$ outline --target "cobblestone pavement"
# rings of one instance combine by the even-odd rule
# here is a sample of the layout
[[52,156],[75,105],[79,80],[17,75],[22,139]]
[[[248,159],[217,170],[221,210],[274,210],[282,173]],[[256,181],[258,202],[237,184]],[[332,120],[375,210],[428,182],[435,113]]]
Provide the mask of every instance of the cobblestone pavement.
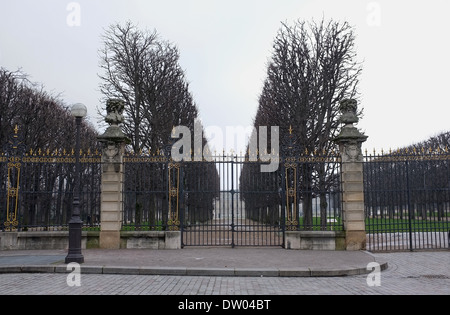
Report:
[[400,294],[413,295],[417,294],[434,295],[450,295],[450,252],[417,252],[415,253],[400,253],[376,254],[374,255],[389,262],[389,269],[381,274],[381,287],[369,287],[367,283],[367,276],[358,276],[338,278],[261,278],[209,277],[145,276],[97,275],[81,274],[81,287],[70,287],[67,283],[67,274],[8,274],[0,275],[0,295],[38,295],[42,294],[51,295],[97,295],[101,294],[112,295],[136,295],[140,294],[149,295],[290,295],[314,294],[333,295],[385,294],[390,295]]

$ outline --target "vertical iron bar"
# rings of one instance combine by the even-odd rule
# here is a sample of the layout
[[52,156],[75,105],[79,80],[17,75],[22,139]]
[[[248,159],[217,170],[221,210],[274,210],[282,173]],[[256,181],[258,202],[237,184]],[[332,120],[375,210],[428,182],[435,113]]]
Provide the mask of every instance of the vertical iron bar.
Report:
[[232,248],[236,247],[235,246],[235,224],[234,205],[234,162],[234,158],[235,157],[231,156],[231,191],[230,189],[231,197],[231,201],[232,225],[231,223],[232,231]]
[[412,219],[411,206],[410,193],[409,174],[409,161],[410,160],[406,159],[406,170],[407,190],[407,199],[408,209],[409,221],[409,225],[410,249],[411,253],[413,251],[412,232]]
[[184,163],[180,161],[180,171],[179,169],[180,174],[179,181],[179,196],[180,200],[179,207],[178,211],[179,211],[181,238],[181,247],[184,248],[184,233],[185,217],[184,188]]
[[285,200],[286,193],[285,180],[286,182],[285,167],[285,160],[281,161],[282,166],[281,167],[281,183],[278,185],[280,186],[279,190],[281,202],[281,223],[280,221],[283,238],[282,241],[282,248],[286,248],[286,242],[285,244],[286,238],[286,198]]

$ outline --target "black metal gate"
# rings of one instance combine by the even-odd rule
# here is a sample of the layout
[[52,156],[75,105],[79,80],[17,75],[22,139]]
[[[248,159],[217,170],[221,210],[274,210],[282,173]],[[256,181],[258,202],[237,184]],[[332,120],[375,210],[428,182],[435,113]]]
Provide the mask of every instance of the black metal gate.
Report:
[[425,150],[398,151],[393,153],[367,156],[364,165],[364,178],[367,242],[367,249],[371,251],[385,251],[439,249],[450,249],[450,155],[448,150]]
[[285,231],[333,231],[342,230],[340,178],[340,157],[336,155],[323,156],[305,153],[280,159],[278,169],[273,172],[263,172],[261,168],[264,162],[243,157],[222,155],[208,160],[175,162],[168,156],[141,154],[137,155],[129,154],[125,156],[124,207],[122,229],[128,231],[181,231],[182,246],[270,246],[283,247],[285,243]]
[[[259,186],[264,188],[253,190],[241,180],[251,169],[255,170],[262,165],[258,162],[250,162],[245,157],[229,156],[216,157],[213,162],[188,162],[183,169],[183,186],[181,216],[182,246],[284,246],[285,215],[280,200],[281,192],[278,178],[279,172],[269,173],[254,172],[252,181],[265,184]],[[211,176],[211,167],[217,171],[216,176],[199,182],[201,172],[208,172]],[[261,200],[261,204],[249,204],[245,202],[252,197]],[[206,204],[201,202],[206,199]]]

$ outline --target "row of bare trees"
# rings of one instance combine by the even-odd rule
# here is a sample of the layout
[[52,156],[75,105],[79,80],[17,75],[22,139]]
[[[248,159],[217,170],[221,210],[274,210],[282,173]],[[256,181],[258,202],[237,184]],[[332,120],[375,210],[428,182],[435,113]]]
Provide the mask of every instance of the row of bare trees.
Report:
[[450,146],[450,132],[444,132],[425,141],[414,144],[389,153],[368,156],[364,165],[366,200],[366,216],[373,218],[382,218],[415,219],[447,221],[450,214],[450,164],[448,150]]
[[[59,97],[52,95],[45,91],[43,87],[29,81],[28,76],[20,71],[13,72],[0,67],[0,144],[6,144],[9,138],[14,132],[15,126],[18,126],[27,150],[42,151],[68,150],[74,147],[74,138],[76,127],[74,118],[71,116],[69,108],[63,102]],[[94,149],[96,145],[96,139],[97,133],[94,127],[86,121],[82,123],[82,140],[81,147],[84,149]]]
[[[6,211],[16,212],[19,223],[18,229],[40,228],[47,229],[53,226],[59,227],[67,224],[71,212],[74,183],[74,166],[70,159],[73,155],[75,129],[75,121],[66,105],[57,97],[46,92],[43,87],[29,81],[28,77],[20,71],[13,72],[1,67],[0,74],[0,154],[2,158],[0,165],[0,226],[2,230],[7,217]],[[84,211],[83,218],[88,221],[88,217],[95,218],[99,212],[99,165],[85,163],[82,167],[82,178]],[[89,150],[95,153],[97,131],[87,122],[83,122],[81,128],[81,147],[85,153]],[[10,157],[18,157],[19,164],[10,166],[8,162]],[[20,192],[18,197],[8,194],[14,188]],[[59,162],[48,157],[60,157]],[[14,208],[17,200],[18,209]],[[17,140],[12,136],[17,134]],[[14,141],[18,146],[14,148]],[[39,158],[48,158],[43,160]]]
[[[356,59],[354,30],[347,22],[323,21],[313,22],[296,21],[293,25],[283,24],[276,37],[273,46],[273,53],[267,68],[267,76],[259,100],[259,105],[254,122],[254,126],[279,126],[281,135],[292,135],[296,142],[289,146],[297,158],[301,154],[309,156],[314,152],[327,156],[337,148],[332,140],[339,133],[339,103],[344,99],[358,99],[358,84],[362,68]],[[328,192],[336,187],[337,163],[313,163],[300,165],[296,177],[290,176],[287,185],[280,171],[278,178],[281,186],[295,187],[294,180],[298,189],[297,198],[291,202],[297,204],[297,209],[303,209],[303,224],[305,229],[310,229],[313,224],[313,200],[320,198],[320,211],[321,225],[325,227],[327,220],[327,210],[330,205]],[[264,187],[255,187],[251,168],[246,167],[241,178],[241,186],[254,192]],[[245,194],[246,205],[258,204],[253,194]],[[282,143],[282,147],[287,145]]]

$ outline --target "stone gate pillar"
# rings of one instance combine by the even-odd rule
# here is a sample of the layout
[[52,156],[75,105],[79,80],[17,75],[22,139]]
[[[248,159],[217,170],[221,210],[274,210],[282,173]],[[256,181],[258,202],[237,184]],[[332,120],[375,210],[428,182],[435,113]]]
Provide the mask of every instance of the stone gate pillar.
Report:
[[353,125],[359,121],[357,114],[357,102],[354,100],[343,100],[340,107],[342,114],[340,122],[344,124],[341,132],[334,141],[339,145],[339,149],[342,160],[341,181],[341,185],[343,193],[343,218],[344,228],[346,235],[346,242],[345,244],[346,250],[356,251],[365,249],[366,245],[365,217],[364,212],[364,194],[363,171],[363,164],[362,143],[366,141],[368,137],[364,135]]
[[123,188],[123,160],[125,145],[128,140],[122,131],[119,125],[124,121],[123,113],[124,105],[121,100],[111,99],[107,101],[107,114],[105,121],[110,125],[107,129],[104,134],[98,137],[98,141],[102,144],[102,168],[101,187],[102,191],[101,196],[101,220],[100,243],[100,248],[105,249],[120,249],[120,233],[122,225],[123,198],[122,194]]

